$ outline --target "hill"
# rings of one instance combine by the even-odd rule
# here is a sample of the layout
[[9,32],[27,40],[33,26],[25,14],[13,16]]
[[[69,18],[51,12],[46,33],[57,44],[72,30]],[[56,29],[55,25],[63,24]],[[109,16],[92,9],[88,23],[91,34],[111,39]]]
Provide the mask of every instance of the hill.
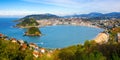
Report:
[[24,19],[23,19],[15,26],[20,27],[24,27],[22,28],[27,27],[33,27],[34,25],[34,27],[39,25],[39,23],[33,18],[26,18]]
[[34,15],[30,15],[26,16],[23,18],[22,19],[30,18],[34,18],[36,20],[44,19],[57,18],[61,18],[59,16],[51,14],[36,14]]

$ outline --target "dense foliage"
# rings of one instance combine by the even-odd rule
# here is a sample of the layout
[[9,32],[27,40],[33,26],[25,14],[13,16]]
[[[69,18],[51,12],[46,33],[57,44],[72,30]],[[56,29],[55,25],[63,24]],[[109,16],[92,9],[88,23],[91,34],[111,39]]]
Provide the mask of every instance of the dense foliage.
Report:
[[[96,42],[92,41],[87,41],[83,44],[85,45],[81,45],[81,44],[68,47],[60,49],[53,50],[53,52],[51,53],[47,53],[47,52],[40,57],[35,59],[40,60],[120,60],[120,43],[116,43],[110,44],[109,43],[103,44],[97,44]],[[0,40],[0,60],[33,60],[34,56],[33,58],[32,53],[29,49],[23,50],[25,51],[21,50],[20,49],[20,45],[16,43],[13,43],[9,41],[4,40]]]
[[21,22],[17,24],[18,27],[23,26],[23,27],[30,26],[38,26],[39,24],[35,19],[31,18],[27,18],[25,19]]
[[28,29],[26,33],[26,35],[34,35],[39,36],[41,33],[39,29],[40,28],[35,27],[32,27],[28,28]]
[[0,39],[0,60],[33,60],[33,58],[32,51],[31,51],[27,48],[26,50],[22,50],[20,49],[20,45],[17,43],[13,43],[9,41],[11,40],[6,40]]
[[110,44],[109,43],[105,44],[101,44],[101,45],[96,43],[93,41],[86,41],[84,45],[78,45],[65,48],[58,50],[57,56],[55,57],[58,57],[54,60],[120,60],[120,43]]

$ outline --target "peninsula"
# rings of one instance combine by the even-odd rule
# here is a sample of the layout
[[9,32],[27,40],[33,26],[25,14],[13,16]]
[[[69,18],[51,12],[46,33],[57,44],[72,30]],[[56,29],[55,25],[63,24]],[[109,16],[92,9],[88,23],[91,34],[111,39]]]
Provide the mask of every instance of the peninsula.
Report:
[[16,27],[25,28],[35,27],[39,25],[39,22],[38,24],[34,18],[26,18],[24,19],[19,20],[19,22],[16,26]]

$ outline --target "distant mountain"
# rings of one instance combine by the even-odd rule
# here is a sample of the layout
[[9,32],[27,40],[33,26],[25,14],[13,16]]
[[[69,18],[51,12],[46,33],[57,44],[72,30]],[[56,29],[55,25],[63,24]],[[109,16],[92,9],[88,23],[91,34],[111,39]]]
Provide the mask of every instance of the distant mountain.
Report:
[[120,17],[120,12],[115,12],[104,14],[96,12],[91,12],[93,13],[85,14],[79,14],[75,15],[65,16],[63,16],[68,18],[73,17],[77,17],[81,18],[92,19],[96,20],[96,19],[100,20],[105,19],[109,19],[114,18],[119,19]]
[[111,18],[120,18],[120,12],[111,12],[113,13],[104,14],[104,16]]
[[94,20],[100,20],[109,19],[113,18],[120,19],[120,12],[116,12],[108,13],[104,14],[96,12],[91,12],[93,13],[85,14],[81,14],[69,15],[60,17],[60,16],[55,15],[51,14],[38,14],[25,16],[24,18],[20,19],[21,20],[27,18],[33,18],[37,20],[45,19],[56,18],[62,18],[62,17],[66,18],[74,17],[87,19]]
[[51,14],[37,14],[33,15],[29,15],[24,17],[23,19],[28,18],[33,18],[37,20],[44,19],[57,18],[61,18],[59,16]]
[[86,15],[89,17],[98,17],[104,15],[101,13],[94,12]]

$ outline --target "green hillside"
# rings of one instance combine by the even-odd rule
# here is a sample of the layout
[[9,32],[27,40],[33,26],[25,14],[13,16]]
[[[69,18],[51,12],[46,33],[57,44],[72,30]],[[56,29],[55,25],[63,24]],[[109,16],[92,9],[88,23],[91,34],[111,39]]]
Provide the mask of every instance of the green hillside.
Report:
[[38,23],[35,19],[31,18],[28,18],[24,19],[15,26],[20,27],[29,27],[38,26],[39,24]]

